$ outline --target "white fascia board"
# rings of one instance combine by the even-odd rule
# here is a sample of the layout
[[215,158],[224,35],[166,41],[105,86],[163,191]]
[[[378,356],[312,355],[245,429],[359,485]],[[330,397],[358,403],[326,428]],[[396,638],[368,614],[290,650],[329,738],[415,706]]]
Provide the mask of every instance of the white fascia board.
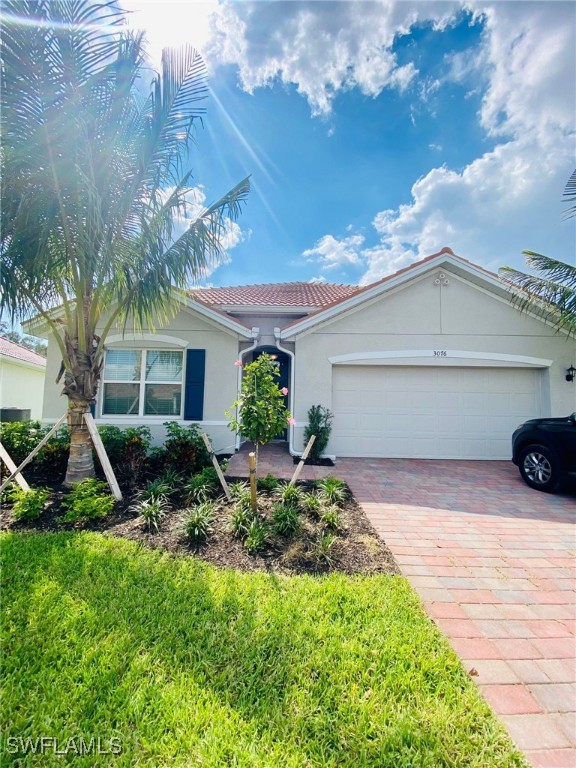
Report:
[[179,299],[186,308],[196,312],[206,319],[211,321],[217,325],[244,337],[246,339],[251,339],[253,335],[252,330],[231,318],[229,318],[186,296],[179,295]]
[[[23,330],[26,334],[47,340],[51,333],[50,327],[42,315],[37,315],[26,320],[22,321],[21,325]],[[55,321],[64,316],[63,308],[60,306],[49,310],[50,317]]]
[[[478,288],[486,290],[492,295],[499,299],[505,300],[506,296],[511,297],[514,292],[512,288],[498,277],[474,265],[455,256],[445,253],[439,255],[434,259],[408,269],[403,273],[377,284],[358,295],[349,298],[326,310],[315,314],[296,323],[292,326],[281,331],[281,338],[285,340],[304,332],[319,324],[389,291],[436,269],[447,267],[452,267],[457,276],[463,279],[464,275]],[[529,310],[524,313],[554,328],[554,322],[547,318]],[[558,330],[568,335],[565,329]]]
[[45,372],[46,368],[46,364],[32,362],[30,361],[25,361],[18,358],[13,357],[9,355],[0,354],[0,361],[20,367],[30,369],[37,371]]
[[305,315],[317,310],[318,306],[274,305],[234,305],[217,305],[219,310],[223,312],[238,314],[246,314],[251,315],[255,314],[264,315],[275,315],[282,314]]
[[[231,318],[227,318],[220,313],[212,310],[206,306],[194,301],[176,289],[176,294],[178,299],[185,307],[194,311],[221,327],[240,335],[248,339],[252,339],[252,331],[245,326]],[[44,334],[44,338],[50,335],[50,330],[42,317],[38,315],[23,322],[22,326],[25,332],[33,335]],[[53,318],[56,319],[63,316],[63,311],[62,307],[55,307],[50,312]]]

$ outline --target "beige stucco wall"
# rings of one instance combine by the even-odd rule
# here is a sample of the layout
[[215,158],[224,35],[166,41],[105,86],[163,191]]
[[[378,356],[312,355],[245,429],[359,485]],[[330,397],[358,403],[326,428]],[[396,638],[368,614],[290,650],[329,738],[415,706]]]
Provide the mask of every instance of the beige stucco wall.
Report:
[[[166,325],[159,326],[155,333],[135,334],[128,332],[123,336],[121,327],[110,332],[108,348],[145,348],[206,349],[206,370],[204,396],[204,419],[200,423],[204,431],[210,436],[215,450],[228,452],[233,450],[235,437],[228,428],[225,412],[236,398],[238,369],[233,365],[238,356],[239,335],[223,328],[189,310],[182,310]],[[61,357],[54,338],[49,338],[48,365],[46,375],[43,418],[47,421],[57,420],[66,411],[67,399],[61,394],[62,386],[54,383],[59,370]],[[165,436],[164,422],[171,419],[164,417],[133,418],[122,416],[100,417],[100,402],[98,401],[96,417],[97,424],[113,424],[122,428],[141,423],[151,428],[154,443],[160,444]]]
[[[295,416],[294,445],[297,450],[302,450],[302,435],[307,422],[307,412],[311,405],[319,404],[332,408],[332,357],[361,352],[372,353],[411,350],[422,352],[447,349],[449,357],[441,358],[416,356],[365,361],[361,364],[442,365],[521,365],[525,363],[484,359],[482,355],[494,353],[506,357],[529,357],[554,361],[549,368],[543,367],[543,405],[546,415],[564,415],[576,410],[576,383],[565,382],[566,368],[571,364],[576,365],[576,343],[539,320],[520,313],[506,298],[500,298],[443,268],[434,270],[340,316],[296,337],[295,394]],[[479,358],[451,356],[450,351],[462,353],[480,353]],[[441,271],[449,281],[447,285],[434,283]]]
[[42,415],[45,371],[42,367],[6,357],[0,355],[0,408],[15,408],[30,409],[32,419],[40,419]]

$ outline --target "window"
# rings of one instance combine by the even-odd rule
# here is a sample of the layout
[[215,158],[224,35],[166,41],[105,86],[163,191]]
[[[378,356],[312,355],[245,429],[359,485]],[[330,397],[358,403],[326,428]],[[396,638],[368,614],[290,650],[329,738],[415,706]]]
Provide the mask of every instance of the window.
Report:
[[102,415],[163,416],[181,416],[183,357],[183,352],[170,350],[141,350],[111,349],[106,352],[103,381]]

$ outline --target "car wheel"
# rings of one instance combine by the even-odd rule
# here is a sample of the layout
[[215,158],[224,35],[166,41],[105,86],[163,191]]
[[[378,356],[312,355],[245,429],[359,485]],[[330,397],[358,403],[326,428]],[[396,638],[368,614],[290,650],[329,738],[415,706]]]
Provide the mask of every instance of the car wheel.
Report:
[[557,487],[559,480],[558,462],[555,456],[546,446],[540,445],[532,445],[525,448],[520,454],[519,469],[522,477],[529,486],[540,491],[551,492]]

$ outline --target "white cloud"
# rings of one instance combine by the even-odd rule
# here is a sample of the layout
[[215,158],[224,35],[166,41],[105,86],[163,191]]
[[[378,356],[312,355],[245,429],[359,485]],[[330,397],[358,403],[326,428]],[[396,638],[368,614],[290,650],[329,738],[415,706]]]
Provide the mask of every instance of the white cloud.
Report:
[[327,279],[323,276],[317,276],[310,278],[307,282],[311,284],[323,284],[327,283]]
[[[566,250],[571,236],[570,224],[561,222],[561,206],[559,202],[563,187],[570,173],[569,157],[570,139],[558,137],[558,144],[549,146],[544,153],[540,144],[519,139],[500,146],[470,164],[460,173],[443,168],[434,169],[412,187],[412,202],[393,211],[387,210],[377,214],[373,223],[381,239],[380,245],[362,252],[368,268],[361,280],[362,285],[371,282],[393,271],[448,246],[461,256],[494,269],[506,263],[521,264],[520,250],[531,249],[547,252],[560,258],[573,258],[573,253]],[[558,238],[553,242],[549,233],[555,231]]]
[[527,130],[534,131],[545,138],[552,130],[574,130],[575,105],[574,78],[575,15],[573,3],[494,3],[485,7],[486,23],[484,59],[490,70],[490,83],[483,101],[481,120],[486,130],[495,135],[521,135]]
[[456,3],[439,2],[391,3],[380,0],[368,2],[318,2],[312,3],[282,2],[268,3],[262,2],[224,3],[218,15],[212,17],[212,39],[206,50],[209,59],[238,66],[242,86],[248,93],[278,80],[287,85],[295,85],[299,93],[306,97],[314,115],[330,114],[334,98],[339,92],[357,88],[366,96],[377,97],[385,87],[404,91],[418,74],[412,61],[400,66],[392,47],[396,36],[406,34],[417,21],[432,21],[437,29],[441,29],[452,21],[461,6]]
[[302,255],[310,261],[318,262],[321,266],[321,269],[325,271],[334,269],[338,267],[361,264],[361,259],[359,253],[361,247],[364,242],[364,237],[361,235],[353,235],[339,240],[331,235],[325,235],[318,241],[313,248],[305,250]]
[[360,283],[369,283],[411,262],[448,246],[464,257],[493,269],[507,263],[523,266],[522,249],[533,249],[569,261],[574,261],[574,222],[561,222],[561,197],[564,186],[574,167],[574,117],[576,113],[573,65],[574,38],[573,9],[562,3],[497,3],[474,8],[487,16],[482,48],[465,64],[459,59],[452,72],[453,78],[463,81],[471,75],[474,67],[483,66],[487,80],[479,120],[489,135],[500,138],[500,143],[458,172],[441,166],[433,169],[413,185],[411,202],[394,210],[383,210],[375,216],[373,223],[381,243],[360,253],[367,267]]

